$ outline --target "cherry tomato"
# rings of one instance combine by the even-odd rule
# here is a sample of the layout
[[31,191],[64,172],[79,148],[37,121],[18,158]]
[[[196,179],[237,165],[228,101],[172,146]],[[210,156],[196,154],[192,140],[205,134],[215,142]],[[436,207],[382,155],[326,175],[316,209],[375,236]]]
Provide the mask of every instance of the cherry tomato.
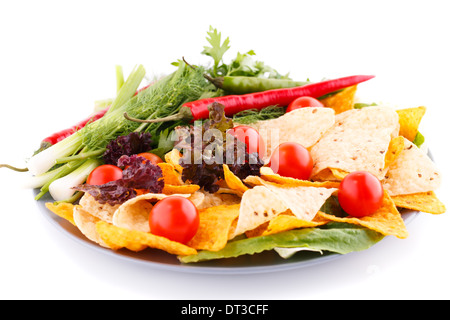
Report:
[[113,165],[107,164],[106,165],[102,165],[96,168],[92,171],[88,177],[87,182],[87,184],[94,185],[102,185],[112,181],[115,181],[121,179],[123,175],[122,170],[118,167]]
[[197,208],[195,206],[190,200],[180,196],[172,196],[163,199],[156,203],[152,209],[149,216],[149,224],[151,233],[160,236],[182,243],[186,243],[193,238],[197,231],[199,226],[199,216]]
[[322,103],[318,100],[314,98],[308,96],[304,96],[296,99],[290,103],[285,112],[289,112],[300,108],[307,107],[324,107]]
[[260,158],[263,159],[265,155],[265,143],[263,138],[262,138],[257,130],[249,126],[241,125],[228,130],[227,133],[235,137],[246,144],[246,152],[250,154],[256,152],[258,153]]
[[272,154],[269,165],[274,172],[282,176],[305,180],[309,180],[313,167],[313,160],[308,150],[298,143],[291,142],[287,142],[279,145]]
[[157,155],[152,153],[146,152],[142,153],[140,153],[137,155],[145,158],[151,162],[151,163],[157,165],[155,164],[161,163],[164,161]]
[[349,174],[341,181],[338,193],[338,199],[341,206],[345,212],[354,217],[363,217],[371,214],[381,207],[383,200],[384,193],[382,185],[378,178],[366,171],[357,171]]

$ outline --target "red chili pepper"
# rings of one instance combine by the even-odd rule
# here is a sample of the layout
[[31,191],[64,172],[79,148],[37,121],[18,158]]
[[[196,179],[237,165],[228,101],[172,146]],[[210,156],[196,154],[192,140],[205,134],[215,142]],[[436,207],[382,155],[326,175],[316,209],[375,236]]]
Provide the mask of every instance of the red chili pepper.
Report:
[[349,87],[374,78],[374,76],[358,75],[308,84],[300,87],[277,89],[242,95],[232,95],[215,98],[211,98],[190,102],[183,105],[189,107],[192,113],[193,120],[206,119],[210,116],[207,106],[214,102],[217,102],[225,105],[225,111],[227,116],[233,115],[241,111],[251,109],[262,109],[266,107],[275,105],[282,106],[287,106],[294,100],[299,97],[306,96],[317,98],[329,93]]
[[150,87],[154,82],[150,83],[150,84],[139,89],[138,89],[134,95],[135,96],[139,93]]
[[142,120],[130,117],[125,112],[124,117],[131,121],[146,123],[151,123],[182,120],[189,120],[193,121],[203,119],[209,118],[209,111],[208,106],[215,102],[222,103],[225,107],[225,112],[228,117],[242,111],[252,109],[262,109],[266,107],[278,105],[279,106],[288,106],[294,99],[304,96],[309,96],[314,98],[318,98],[327,94],[349,87],[374,78],[372,75],[355,75],[336,79],[313,83],[298,87],[277,89],[260,92],[241,95],[231,95],[214,98],[203,99],[186,103],[181,108],[179,113],[164,118],[148,120]]
[[108,110],[110,108],[108,107],[90,116],[84,120],[69,128],[65,129],[53,134],[42,141],[43,143],[47,143],[51,145],[53,145],[64,139],[68,137],[77,131],[83,128],[89,123],[93,122],[103,117]]
[[[44,149],[61,141],[70,136],[77,131],[85,127],[88,123],[93,122],[103,117],[108,110],[109,110],[109,106],[104,109],[97,112],[86,119],[69,128],[65,129],[53,134],[50,136],[42,140],[41,149],[44,148]],[[151,86],[155,82],[153,82],[148,85],[136,91],[135,95],[146,89]]]

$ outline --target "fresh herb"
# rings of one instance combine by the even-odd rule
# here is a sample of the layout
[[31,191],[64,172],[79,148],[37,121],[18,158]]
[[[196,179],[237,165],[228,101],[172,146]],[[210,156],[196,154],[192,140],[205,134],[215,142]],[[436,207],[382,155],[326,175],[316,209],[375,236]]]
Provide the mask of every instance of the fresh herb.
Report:
[[288,75],[283,75],[261,61],[256,61],[252,58],[257,54],[252,50],[242,54],[238,52],[236,57],[228,64],[225,63],[223,59],[224,55],[230,48],[230,41],[228,37],[222,42],[221,37],[221,33],[214,28],[210,26],[210,31],[209,29],[207,40],[211,46],[205,46],[202,53],[213,58],[214,64],[212,68],[206,71],[213,77],[224,76],[238,76],[261,77],[265,77],[275,79],[289,79]]
[[425,137],[418,131],[413,142],[416,146],[420,148],[423,144],[425,141]]
[[118,161],[124,154],[129,156],[140,153],[150,151],[152,142],[151,138],[151,134],[147,133],[132,132],[129,134],[124,136],[120,136],[111,142],[107,145],[105,153],[103,155],[103,160],[105,164],[110,164],[117,165]]
[[117,165],[120,167],[124,167],[122,179],[112,181],[102,185],[91,185],[87,184],[79,185],[73,189],[86,192],[93,196],[95,200],[102,204],[109,203],[107,204],[114,205],[121,204],[130,199],[134,198],[137,194],[136,189],[142,189],[152,193],[161,193],[164,186],[164,183],[161,168],[142,157],[136,155],[130,156],[124,155],[118,160]]
[[164,155],[168,152],[172,150],[174,146],[174,141],[172,138],[173,132],[171,129],[167,128],[159,134],[159,136],[157,148],[151,150],[150,152],[157,155],[161,158],[164,158]]
[[361,109],[365,107],[373,106],[377,106],[377,104],[375,103],[367,104],[369,103],[355,103],[354,106],[355,109]]
[[230,48],[229,43],[229,38],[226,38],[222,44],[221,41],[221,33],[216,30],[210,26],[209,32],[207,32],[209,39],[207,36],[207,41],[210,43],[211,47],[205,46],[202,54],[212,57],[214,61],[214,65],[212,71],[213,75],[217,76],[219,72],[219,69],[223,69],[225,65],[223,63],[220,67],[219,65],[223,60],[223,56],[228,49]]
[[[257,153],[247,154],[244,143],[227,135],[226,130],[233,128],[233,121],[225,116],[224,106],[218,103],[214,103],[209,106],[209,120],[207,120],[201,125],[195,125],[188,128],[178,128],[178,133],[180,137],[180,142],[176,144],[176,148],[182,148],[185,153],[180,161],[180,165],[183,167],[182,180],[200,185],[204,190],[212,193],[217,192],[220,187],[218,183],[220,180],[224,179],[223,164],[227,164],[232,172],[240,178],[243,179],[250,175],[260,175],[260,168],[264,165]],[[210,133],[216,133],[211,136]]]
[[260,110],[254,109],[249,110],[245,110],[235,114],[233,117],[233,121],[240,124],[249,124],[264,120],[276,119],[285,114],[286,107],[273,106],[269,106],[271,107],[264,108]]

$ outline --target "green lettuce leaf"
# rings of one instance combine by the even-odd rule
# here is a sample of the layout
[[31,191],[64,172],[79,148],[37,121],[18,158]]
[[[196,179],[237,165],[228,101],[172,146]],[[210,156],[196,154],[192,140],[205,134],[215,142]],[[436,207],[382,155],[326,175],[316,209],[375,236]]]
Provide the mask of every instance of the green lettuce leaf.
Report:
[[293,248],[304,247],[316,251],[328,251],[340,254],[344,254],[356,251],[361,251],[369,248],[385,237],[373,230],[344,223],[329,223],[323,228],[309,228],[293,230],[271,235],[231,241],[221,250],[216,252],[206,251],[200,251],[194,255],[178,257],[181,262],[189,263],[217,259],[237,257],[241,255],[259,253],[266,250],[271,250],[275,248]]
[[425,141],[425,137],[418,131],[413,142],[416,146],[420,148]]

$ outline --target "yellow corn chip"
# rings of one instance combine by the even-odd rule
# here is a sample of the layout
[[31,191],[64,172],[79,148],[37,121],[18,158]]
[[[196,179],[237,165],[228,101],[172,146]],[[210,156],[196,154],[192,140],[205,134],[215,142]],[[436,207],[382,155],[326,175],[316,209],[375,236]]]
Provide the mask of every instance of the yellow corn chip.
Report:
[[199,215],[200,221],[199,228],[195,236],[189,241],[187,245],[192,248],[213,251],[217,251],[223,248],[227,243],[229,234],[233,223],[239,215],[240,208],[240,204],[234,205],[224,205],[212,207],[199,211]]
[[334,109],[336,114],[338,114],[348,110],[353,109],[354,103],[354,99],[357,88],[356,85],[347,88],[338,93],[331,96],[327,98],[321,100],[322,104],[327,107]]
[[312,221],[306,221],[298,218],[294,215],[288,209],[288,211],[277,216],[271,220],[261,225],[255,229],[248,231],[245,233],[247,237],[265,236],[277,233],[294,229],[311,227],[315,227],[323,225],[329,222],[329,220],[317,215]]
[[96,229],[102,240],[110,247],[114,250],[117,250],[121,248],[126,248],[132,251],[140,251],[148,247],[153,248],[160,249],[172,254],[179,255],[186,255],[197,254],[196,250],[181,243],[169,240],[169,239],[144,232],[117,227],[104,221],[99,221],[96,225]]
[[91,214],[85,210],[80,206],[75,206],[74,209],[73,215],[76,225],[83,235],[90,240],[104,247],[109,248],[107,244],[102,241],[96,230],[96,223],[102,220]]
[[421,107],[401,109],[396,111],[399,116],[400,130],[399,134],[404,137],[411,141],[415,139],[418,129],[420,122],[426,111],[425,107],[421,106]]
[[405,145],[405,142],[403,136],[399,136],[397,137],[392,139],[390,142],[385,158],[385,169],[389,167],[398,157],[403,150]]
[[342,181],[348,173],[348,172],[345,171],[341,169],[335,168],[330,168],[331,171],[333,175],[338,181]]
[[180,174],[182,173],[183,169],[179,162],[182,156],[182,155],[177,149],[173,149],[173,150],[165,154],[165,161],[168,163],[172,164],[175,168]]
[[176,185],[180,185],[182,184],[181,175],[179,172],[177,172],[174,165],[170,163],[158,163],[158,165],[162,170],[163,177],[164,181],[165,184]]
[[433,214],[443,214],[446,210],[445,205],[439,200],[434,192],[430,191],[431,192],[426,192],[413,194],[401,195],[392,196],[393,201],[397,207],[403,208],[420,211]]
[[249,189],[229,168],[228,165],[224,164],[223,167],[225,180],[227,184],[230,189],[235,190],[241,195],[246,191]]
[[338,188],[339,188],[339,182],[325,181],[321,182],[317,181],[301,180],[293,178],[280,176],[279,174],[275,174],[270,167],[262,167],[260,171],[262,177],[250,176],[243,181],[252,185],[262,185],[266,182],[277,184],[283,187],[298,187],[302,186],[311,187]]
[[[311,178],[312,180],[316,182],[333,181],[338,181],[338,180],[333,174],[330,168],[325,168],[312,177]],[[337,170],[339,169],[334,169]]]
[[199,190],[200,186],[194,184],[186,185],[172,185],[166,184],[163,189],[162,193],[167,195],[178,194],[192,194]]
[[76,225],[73,217],[74,205],[70,203],[60,203],[57,205],[52,204],[54,203],[47,203],[45,204],[47,208],[48,209],[60,217],[68,221],[74,225],[75,227]]
[[376,212],[371,215],[359,218],[355,217],[350,217],[342,218],[321,212],[317,214],[325,219],[332,221],[342,222],[359,225],[378,232],[384,235],[392,235],[402,239],[407,238],[408,234],[406,227],[400,214],[397,209],[395,204],[389,195],[385,192],[382,205]]

